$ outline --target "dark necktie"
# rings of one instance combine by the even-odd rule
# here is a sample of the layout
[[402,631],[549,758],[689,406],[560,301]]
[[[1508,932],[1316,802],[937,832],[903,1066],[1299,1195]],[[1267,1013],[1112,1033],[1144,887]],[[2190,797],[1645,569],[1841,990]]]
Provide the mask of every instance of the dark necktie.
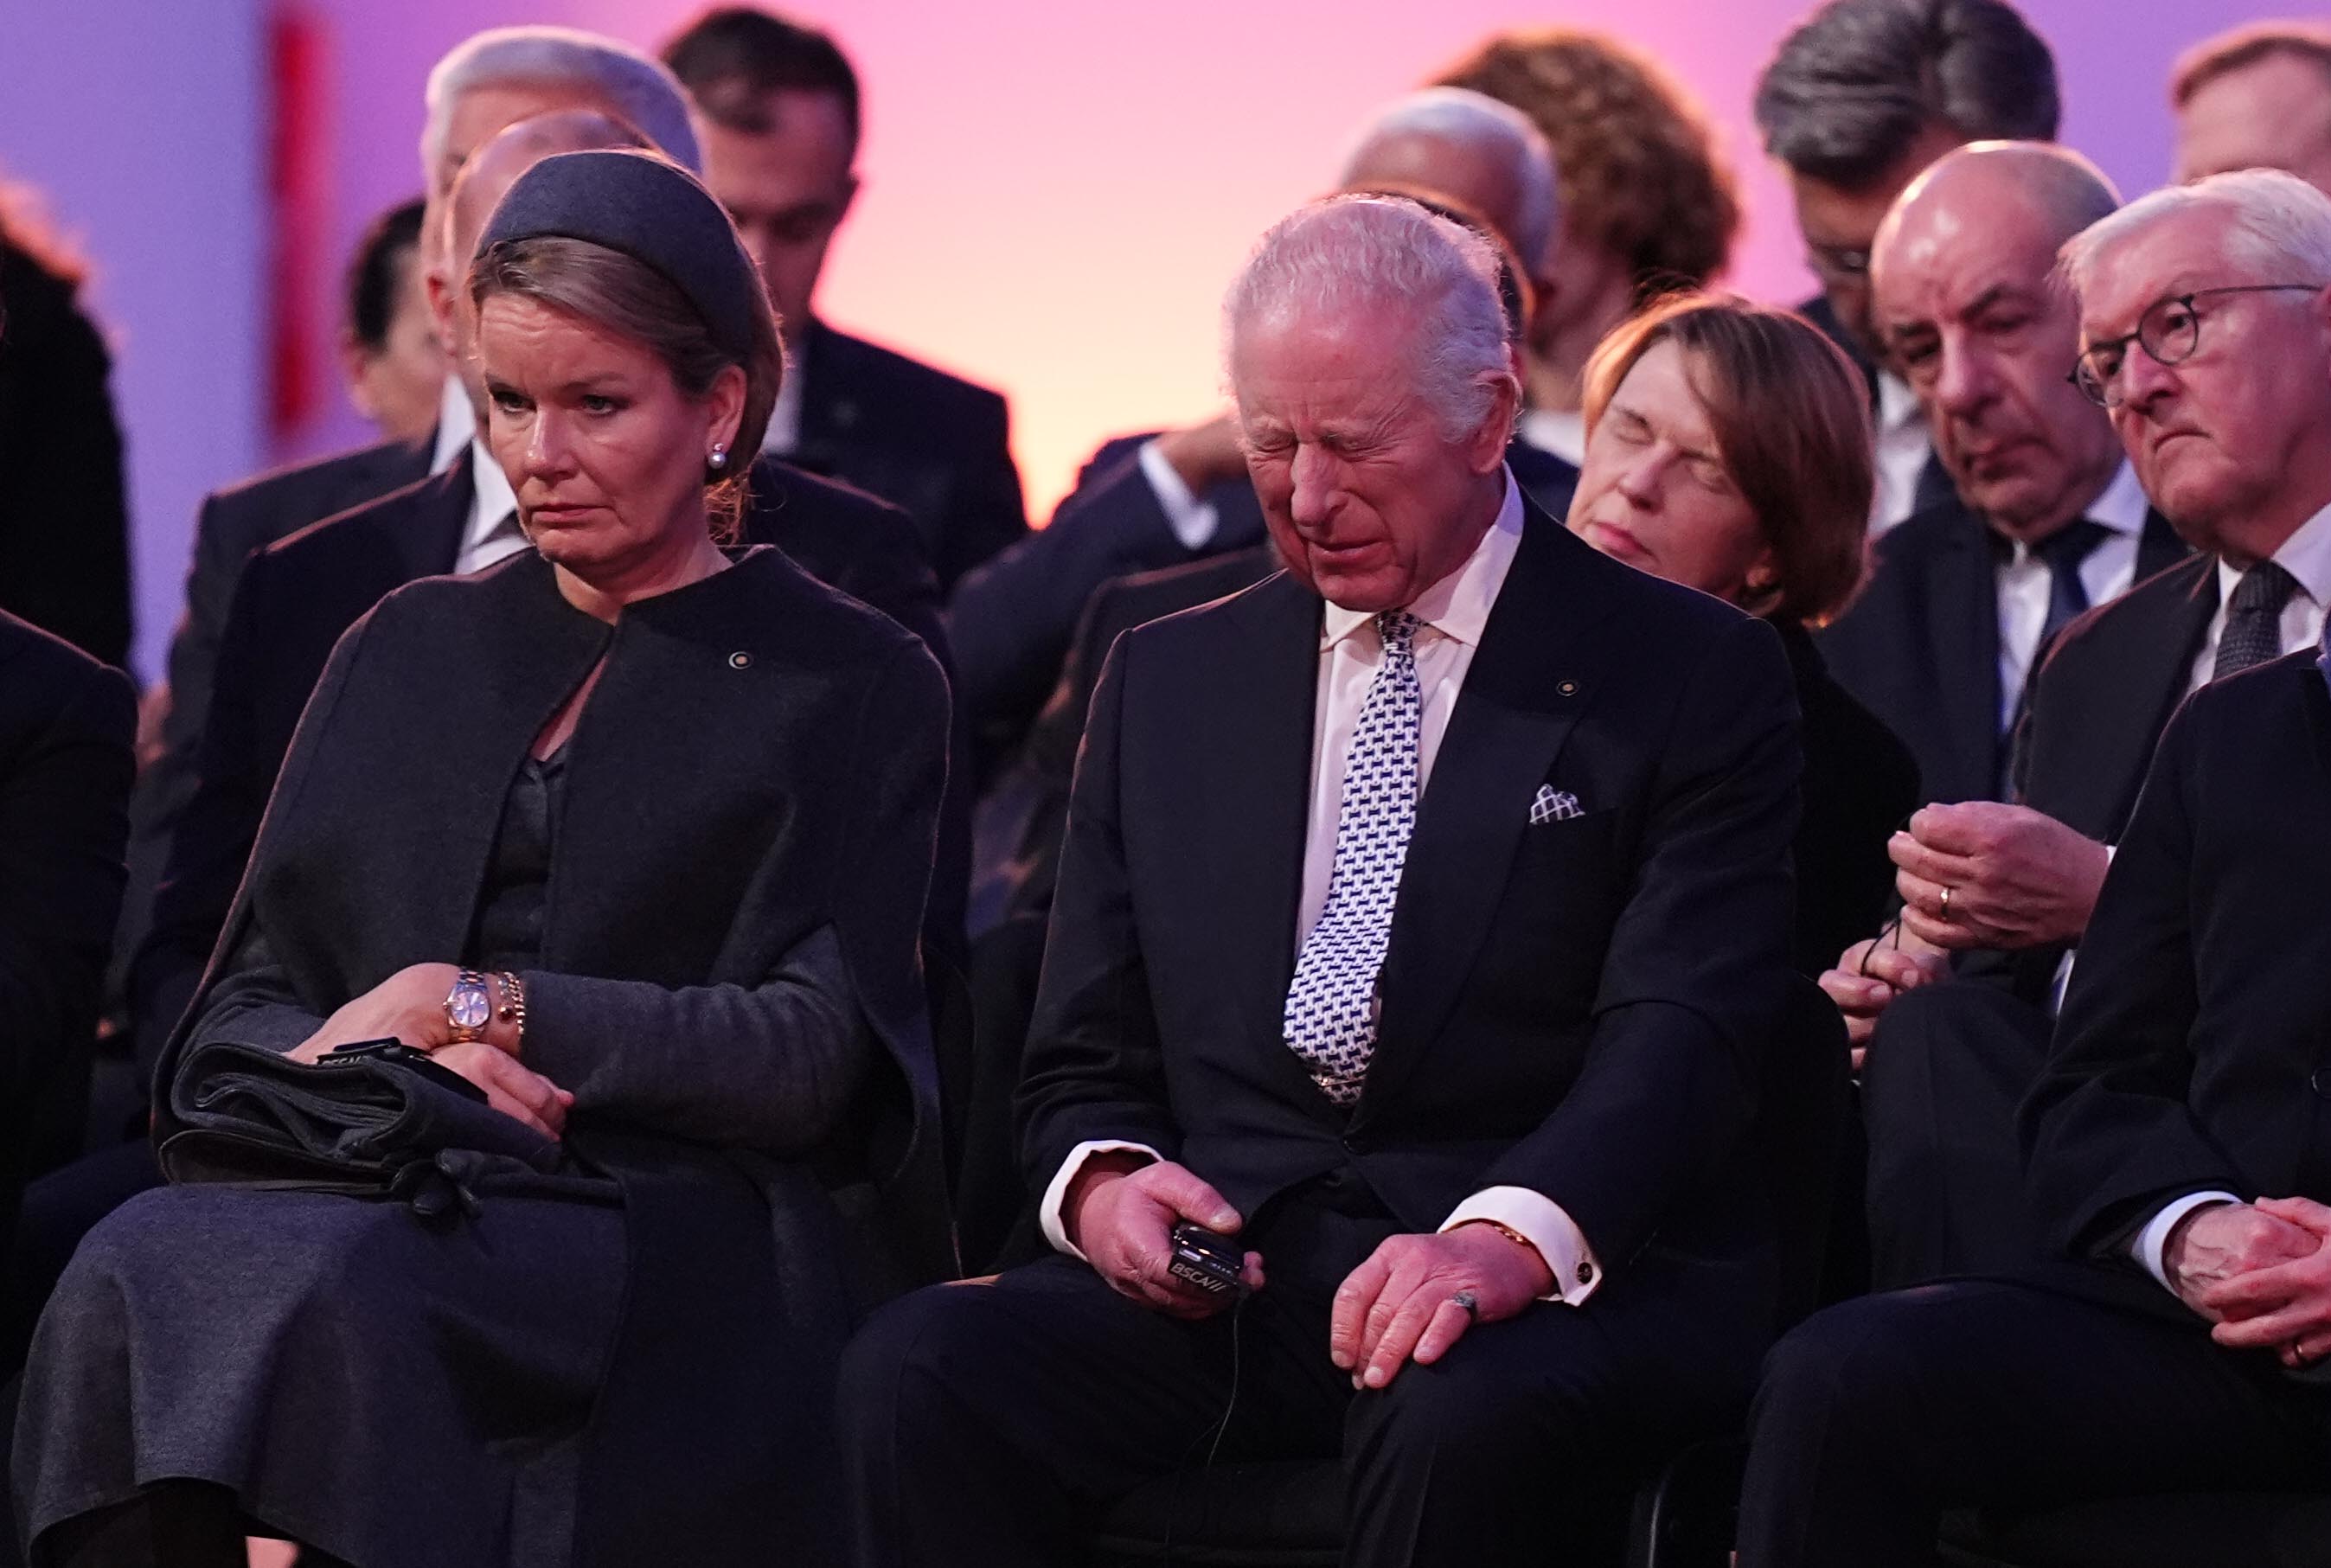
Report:
[[2082,518],[2067,526],[2031,547],[2031,553],[2047,567],[2050,577],[2050,593],[2046,618],[2033,655],[2034,669],[2064,626],[2089,607],[2089,599],[2079,571],[2087,557],[2113,533],[2103,524]]
[[2260,562],[2241,577],[2231,597],[2227,616],[2216,653],[2211,679],[2215,680],[2273,660],[2280,654],[2280,613],[2298,584],[2289,573],[2272,560]]

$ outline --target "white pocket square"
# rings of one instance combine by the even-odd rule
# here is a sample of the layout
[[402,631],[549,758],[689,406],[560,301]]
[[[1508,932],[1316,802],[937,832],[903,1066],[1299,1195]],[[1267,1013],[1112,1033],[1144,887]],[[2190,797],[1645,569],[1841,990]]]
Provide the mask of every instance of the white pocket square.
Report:
[[1549,785],[1541,784],[1530,807],[1529,821],[1532,826],[1576,818],[1584,814],[1576,795],[1566,792],[1558,792]]

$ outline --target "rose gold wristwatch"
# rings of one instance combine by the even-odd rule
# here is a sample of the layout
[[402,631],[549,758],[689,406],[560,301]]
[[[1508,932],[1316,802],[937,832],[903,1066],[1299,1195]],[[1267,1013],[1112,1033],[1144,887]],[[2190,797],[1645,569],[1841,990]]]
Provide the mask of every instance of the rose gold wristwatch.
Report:
[[443,1005],[449,1027],[449,1043],[468,1043],[484,1041],[487,1026],[493,1014],[493,1003],[485,975],[473,970],[461,969]]

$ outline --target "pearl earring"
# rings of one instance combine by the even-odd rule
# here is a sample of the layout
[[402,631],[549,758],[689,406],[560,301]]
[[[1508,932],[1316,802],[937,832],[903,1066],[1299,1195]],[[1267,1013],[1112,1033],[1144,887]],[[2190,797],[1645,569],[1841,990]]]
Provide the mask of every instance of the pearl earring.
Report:
[[725,445],[716,445],[712,450],[709,460],[709,466],[716,470],[724,470],[727,460],[727,450]]

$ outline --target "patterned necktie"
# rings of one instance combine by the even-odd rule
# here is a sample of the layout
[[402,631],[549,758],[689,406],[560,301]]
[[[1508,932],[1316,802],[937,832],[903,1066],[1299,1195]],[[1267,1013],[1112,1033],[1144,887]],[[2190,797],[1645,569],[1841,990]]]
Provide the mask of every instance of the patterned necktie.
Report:
[[1331,1101],[1346,1109],[1356,1102],[1375,1038],[1375,986],[1387,946],[1401,872],[1414,821],[1420,768],[1421,686],[1415,667],[1413,639],[1420,623],[1415,615],[1398,610],[1375,618],[1383,648],[1382,662],[1370,684],[1346,755],[1330,882],[1326,904],[1299,957],[1284,1008],[1284,1037]]
[[2269,559],[2258,564],[2241,577],[2229,602],[2228,613],[2215,656],[2211,679],[2216,680],[2277,658],[2280,652],[2280,613],[2298,584],[2287,570]]

